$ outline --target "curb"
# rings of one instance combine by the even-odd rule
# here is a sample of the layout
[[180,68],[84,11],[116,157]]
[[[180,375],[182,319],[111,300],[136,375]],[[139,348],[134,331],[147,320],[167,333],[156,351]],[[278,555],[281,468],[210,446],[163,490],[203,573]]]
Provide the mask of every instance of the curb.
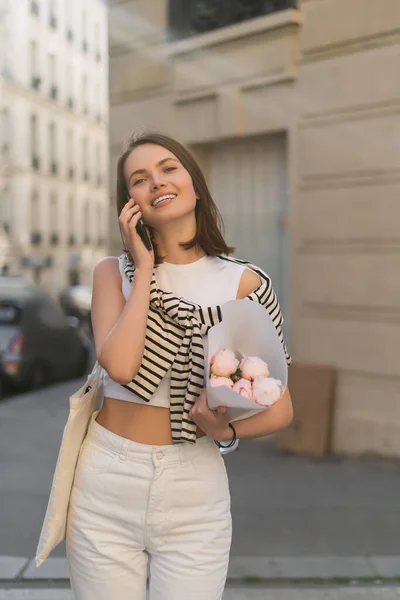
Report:
[[[322,582],[344,583],[356,580],[361,581],[388,580],[400,582],[400,555],[396,556],[311,556],[289,557],[231,556],[227,578],[228,582],[256,583],[305,582],[317,583]],[[26,557],[0,556],[0,581],[7,582],[40,581],[69,581],[67,561],[65,557],[57,558],[50,557],[40,567],[36,569],[35,559]]]

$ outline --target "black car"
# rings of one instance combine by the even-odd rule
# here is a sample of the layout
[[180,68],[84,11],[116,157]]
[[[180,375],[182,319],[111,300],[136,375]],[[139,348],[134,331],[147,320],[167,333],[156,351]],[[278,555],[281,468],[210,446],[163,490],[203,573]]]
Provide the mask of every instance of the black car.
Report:
[[0,277],[0,397],[4,389],[11,388],[28,390],[40,387],[46,383],[79,377],[86,373],[91,349],[89,340],[78,327],[80,321],[73,317],[66,317],[58,304],[50,296],[20,277]]

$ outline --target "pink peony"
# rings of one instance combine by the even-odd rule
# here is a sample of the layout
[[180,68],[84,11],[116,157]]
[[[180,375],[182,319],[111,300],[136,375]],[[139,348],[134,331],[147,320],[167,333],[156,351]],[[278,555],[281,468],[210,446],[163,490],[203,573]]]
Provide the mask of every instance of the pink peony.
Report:
[[268,364],[258,357],[244,357],[241,362],[240,367],[242,373],[242,378],[253,381],[257,377],[262,377],[264,378],[269,377],[270,373],[269,369]]
[[233,385],[233,391],[237,393],[250,400],[253,400],[253,397],[252,384],[249,380],[241,378]]
[[283,392],[283,386],[281,381],[270,377],[269,378],[257,377],[256,378],[253,383],[253,398],[255,402],[265,407],[269,407],[273,405],[281,396]]
[[231,390],[233,387],[233,382],[230,378],[224,377],[212,376],[210,379],[210,385],[213,387],[228,386]]
[[234,352],[228,349],[223,349],[216,354],[211,360],[211,370],[212,374],[218,377],[228,377],[236,372],[239,362],[236,358]]

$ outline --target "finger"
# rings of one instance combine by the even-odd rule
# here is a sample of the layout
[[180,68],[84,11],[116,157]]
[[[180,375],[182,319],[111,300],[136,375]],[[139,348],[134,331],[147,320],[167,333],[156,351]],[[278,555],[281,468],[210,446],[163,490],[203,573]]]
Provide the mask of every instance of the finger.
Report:
[[123,231],[127,234],[131,231],[132,221],[132,219],[135,219],[133,225],[136,226],[138,219],[141,218],[141,213],[139,209],[132,214],[125,218],[121,223],[121,227]]
[[136,227],[139,220],[142,216],[142,215],[141,211],[138,211],[137,213],[133,215],[128,224],[128,227],[130,231],[135,230],[136,234]]
[[136,213],[140,209],[139,205],[135,204],[124,212],[124,214],[121,213],[120,217],[120,221],[122,222],[129,221],[132,215]]
[[132,198],[130,198],[125,204],[122,209],[120,215],[126,214],[124,213],[135,205],[135,200]]
[[200,393],[199,398],[200,400],[204,399],[205,401],[207,398],[206,393],[206,389],[204,388],[203,388]]
[[227,407],[221,406],[217,408],[218,414],[219,414],[223,415],[227,413]]

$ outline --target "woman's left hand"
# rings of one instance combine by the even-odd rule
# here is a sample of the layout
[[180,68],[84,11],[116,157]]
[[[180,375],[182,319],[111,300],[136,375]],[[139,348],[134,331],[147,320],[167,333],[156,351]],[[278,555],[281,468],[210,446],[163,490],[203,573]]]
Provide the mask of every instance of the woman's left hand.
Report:
[[218,409],[214,411],[209,409],[206,394],[204,387],[189,413],[190,417],[203,432],[217,440],[224,441],[232,436],[232,433],[229,427],[229,419],[226,407],[218,407]]

